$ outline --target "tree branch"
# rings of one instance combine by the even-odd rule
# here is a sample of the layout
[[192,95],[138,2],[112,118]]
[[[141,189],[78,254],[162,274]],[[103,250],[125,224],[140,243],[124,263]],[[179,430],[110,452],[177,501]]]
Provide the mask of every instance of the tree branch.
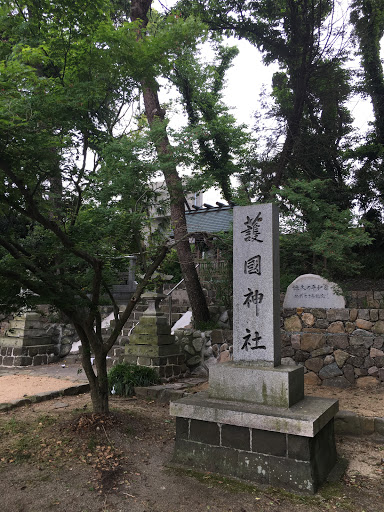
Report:
[[11,179],[17,187],[22,196],[25,200],[26,204],[26,208],[24,211],[22,208],[16,209],[28,217],[40,223],[44,227],[56,235],[65,248],[69,249],[73,254],[88,262],[93,266],[97,265],[100,263],[98,259],[93,257],[89,254],[75,247],[75,244],[64,232],[55,221],[47,218],[42,215],[26,185],[15,175],[8,164],[4,161],[0,159],[0,167]]

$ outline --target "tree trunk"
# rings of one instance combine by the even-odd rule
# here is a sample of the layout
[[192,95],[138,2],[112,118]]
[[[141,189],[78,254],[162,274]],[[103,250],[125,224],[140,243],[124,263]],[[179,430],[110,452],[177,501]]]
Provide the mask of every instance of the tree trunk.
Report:
[[[90,340],[90,337],[95,336],[95,333],[90,333],[89,330],[78,322],[73,322],[75,328],[80,338],[82,346],[82,365],[89,382],[92,405],[94,413],[105,414],[109,414],[109,398],[108,381],[106,361],[106,355],[100,342],[100,347],[95,347],[95,343]],[[97,374],[95,374],[91,361],[91,348],[95,355],[95,359]]]
[[[141,85],[144,98],[145,112],[151,129],[156,126],[156,132],[160,126],[161,136],[156,138],[156,148],[160,162],[164,163],[163,168],[164,177],[170,198],[171,219],[172,227],[174,231],[175,241],[183,239],[176,247],[178,256],[195,322],[205,321],[209,320],[210,316],[206,301],[193,260],[189,242],[186,237],[187,233],[184,204],[184,197],[181,179],[177,171],[176,166],[172,160],[172,150],[166,130],[165,117],[165,112],[160,106],[155,82],[149,85],[143,81]],[[141,20],[143,30],[148,22],[147,13],[152,0],[131,0],[131,21]]]
[[107,369],[106,354],[103,353],[103,351],[95,351],[95,361],[97,372],[97,385],[95,389],[91,390],[91,394],[93,406],[94,413],[109,414],[109,393],[108,380]]

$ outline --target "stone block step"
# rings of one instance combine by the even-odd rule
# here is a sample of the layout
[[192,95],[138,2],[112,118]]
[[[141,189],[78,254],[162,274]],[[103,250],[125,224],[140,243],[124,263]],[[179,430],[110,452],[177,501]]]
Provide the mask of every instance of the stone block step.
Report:
[[185,418],[189,418],[207,422],[214,422],[268,431],[279,432],[307,437],[314,437],[327,423],[333,419],[338,410],[338,400],[307,396],[300,402],[287,409],[276,409],[275,407],[237,401],[211,399],[206,391],[189,396],[171,404],[170,411],[171,415]]
[[35,319],[30,319],[22,317],[17,317],[10,321],[10,328],[17,328],[36,329],[40,329],[45,327],[46,323],[41,320]]
[[39,345],[49,345],[53,342],[51,336],[29,337],[13,337],[5,336],[0,338],[0,346],[7,347],[7,346],[16,347],[23,347]]
[[11,327],[6,331],[5,335],[8,337],[38,337],[43,336],[43,337],[47,336],[47,332],[46,329],[38,328],[33,328],[15,327]]

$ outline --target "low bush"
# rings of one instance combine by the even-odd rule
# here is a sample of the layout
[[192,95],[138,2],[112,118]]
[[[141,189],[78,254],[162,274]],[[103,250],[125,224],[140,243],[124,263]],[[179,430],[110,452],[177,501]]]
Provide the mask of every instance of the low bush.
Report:
[[110,369],[108,375],[109,393],[121,396],[131,396],[134,392],[134,387],[139,386],[147,386],[159,383],[159,378],[155,370],[152,368],[124,363],[120,363]]

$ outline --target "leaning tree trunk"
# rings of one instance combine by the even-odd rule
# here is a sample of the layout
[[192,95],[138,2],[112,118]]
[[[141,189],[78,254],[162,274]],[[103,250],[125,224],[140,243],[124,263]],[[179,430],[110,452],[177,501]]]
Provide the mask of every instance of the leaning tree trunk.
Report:
[[[195,322],[209,320],[210,315],[205,298],[194,263],[187,235],[187,231],[182,183],[175,164],[171,162],[172,150],[166,131],[165,112],[160,106],[155,82],[149,84],[143,81],[141,85],[144,98],[145,112],[151,129],[156,125],[156,132],[160,126],[161,136],[156,138],[156,147],[160,162],[164,162],[163,169],[164,176],[170,199],[171,221],[176,241],[181,240],[176,246],[178,257],[185,282],[186,289],[191,306]],[[131,0],[131,21],[141,20],[141,29],[145,28],[148,22],[147,14],[152,0]]]

